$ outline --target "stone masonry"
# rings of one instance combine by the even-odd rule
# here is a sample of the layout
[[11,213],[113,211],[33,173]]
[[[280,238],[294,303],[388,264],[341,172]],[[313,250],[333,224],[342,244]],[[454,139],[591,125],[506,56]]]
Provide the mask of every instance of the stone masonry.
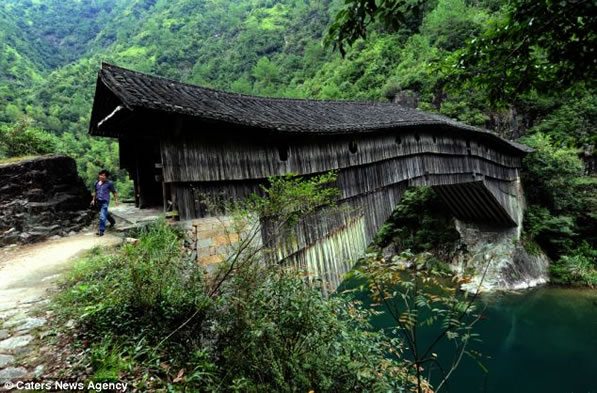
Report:
[[235,232],[232,218],[227,216],[210,217],[192,220],[186,223],[187,237],[187,248],[196,254],[197,261],[201,264],[207,267],[223,261],[238,242],[240,238],[239,233]]
[[83,181],[78,175],[75,162],[72,158],[61,155],[50,155],[6,164],[0,165],[0,246],[18,243],[29,243],[39,241],[57,235],[63,236],[73,231],[78,231],[88,226],[95,213],[87,208],[92,196]]

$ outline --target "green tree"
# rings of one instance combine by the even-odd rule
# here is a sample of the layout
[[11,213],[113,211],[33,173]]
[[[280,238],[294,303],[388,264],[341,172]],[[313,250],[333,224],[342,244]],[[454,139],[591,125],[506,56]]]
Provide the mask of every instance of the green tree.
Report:
[[435,48],[451,51],[462,48],[466,42],[478,34],[481,30],[488,17],[487,13],[482,9],[469,5],[465,0],[440,0],[435,8],[425,16],[421,29],[421,33],[430,38],[431,42]]
[[9,122],[15,122],[19,120],[23,115],[23,114],[17,105],[13,104],[8,104],[4,110],[4,115]]
[[[592,0],[571,0],[556,2],[548,0],[512,0],[506,5],[503,15],[492,21],[480,36],[472,40],[470,45],[464,50],[454,65],[462,70],[459,76],[459,83],[469,82],[488,91],[490,101],[495,104],[511,102],[513,97],[532,90],[551,91],[555,88],[562,90],[581,82],[594,86],[594,78],[586,78],[590,75],[595,75],[597,68],[593,49],[597,43],[597,34],[594,28],[597,23],[597,5]],[[366,38],[372,28],[379,25],[394,31],[410,26],[431,2],[427,0],[382,0],[378,1],[360,0],[347,0],[328,30],[326,41],[338,48],[342,54],[359,39]],[[457,29],[451,33],[457,34]]]
[[280,78],[280,74],[277,66],[266,57],[261,57],[254,67],[252,73],[252,75],[255,81],[254,88],[257,93],[264,95],[276,95],[276,91]]
[[574,86],[579,82],[594,87],[595,78],[590,77],[597,72],[594,49],[597,45],[597,3],[591,0],[567,0],[554,2],[550,0],[513,0],[507,3],[503,17],[490,24],[487,30],[471,43],[462,54],[459,60],[459,66],[466,71],[460,77],[488,90],[491,102],[505,104],[511,102],[513,97],[534,90],[548,93],[557,90],[561,91]]
[[[354,277],[364,282],[360,290],[367,288],[374,303],[370,307],[379,307],[390,316],[395,324],[388,329],[401,338],[400,347],[395,348],[395,353],[402,353],[406,361],[406,379],[412,382],[414,391],[421,393],[430,391],[441,392],[465,355],[478,359],[478,355],[469,347],[472,343],[479,340],[479,334],[473,330],[480,317],[475,301],[479,294],[480,285],[470,297],[463,297],[458,292],[458,286],[469,280],[453,277],[448,273],[428,268],[431,257],[427,252],[415,255],[408,251],[400,253],[399,259],[412,263],[413,269],[407,273],[402,265],[375,258],[366,258],[353,273]],[[444,340],[454,344],[453,354],[439,352],[436,345]],[[434,327],[433,331],[437,332],[432,339],[425,343],[420,340],[421,330]],[[433,389],[423,375],[431,375],[431,372],[440,374]],[[479,362],[482,369],[487,369]]]
[[534,132],[540,132],[546,135],[549,135],[554,145],[563,147],[576,148],[583,148],[593,146],[597,146],[597,134],[594,127],[597,123],[597,95],[595,91],[585,90],[579,94],[563,96],[564,103],[560,106],[551,111],[547,112],[538,124],[529,131]]
[[540,132],[522,139],[524,143],[534,148],[535,152],[524,159],[523,181],[529,205],[524,222],[525,231],[545,249],[550,257],[557,260],[564,255],[573,253],[583,241],[587,241],[590,246],[597,249],[597,206],[595,196],[597,192],[597,180],[593,177],[583,177],[584,166],[575,149],[554,146],[551,138]]
[[391,216],[378,232],[375,241],[380,247],[385,247],[392,243],[398,253],[409,251],[417,253],[422,252],[434,252],[438,258],[446,257],[459,235],[454,226],[454,219],[438,196],[433,191],[432,187],[415,187],[407,190]]

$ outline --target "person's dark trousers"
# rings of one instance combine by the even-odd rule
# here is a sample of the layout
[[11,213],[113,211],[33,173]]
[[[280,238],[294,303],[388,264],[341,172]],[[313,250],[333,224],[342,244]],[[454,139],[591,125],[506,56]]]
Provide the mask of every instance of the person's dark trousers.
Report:
[[109,202],[107,201],[101,201],[97,200],[100,208],[99,215],[100,224],[99,222],[99,233],[103,233],[105,229],[106,220],[109,221],[112,226],[116,223],[113,217],[109,214],[108,209]]

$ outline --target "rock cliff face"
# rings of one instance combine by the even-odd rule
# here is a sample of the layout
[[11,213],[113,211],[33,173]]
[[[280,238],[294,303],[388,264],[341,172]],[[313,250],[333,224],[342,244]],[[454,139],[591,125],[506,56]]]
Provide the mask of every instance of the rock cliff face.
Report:
[[479,289],[484,292],[496,290],[508,290],[523,289],[546,283],[549,279],[548,271],[549,259],[541,252],[531,254],[525,250],[520,240],[520,228],[514,228],[499,230],[474,224],[457,221],[457,229],[461,236],[460,243],[466,247],[466,252],[456,256],[451,265],[457,273],[464,273],[466,269],[471,269],[474,273],[471,282],[462,286],[464,290],[475,292]]
[[58,155],[50,155],[8,164],[0,164],[0,246],[17,243],[28,243],[42,240],[55,235],[65,235],[72,231],[79,231],[90,223],[94,214],[88,207],[91,198],[91,194],[77,173],[75,161],[70,157]]

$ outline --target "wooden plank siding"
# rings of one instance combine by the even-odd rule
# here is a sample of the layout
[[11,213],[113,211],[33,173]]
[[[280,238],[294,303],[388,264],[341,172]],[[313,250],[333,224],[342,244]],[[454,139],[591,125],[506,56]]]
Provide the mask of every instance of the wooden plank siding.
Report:
[[[362,136],[343,136],[311,138],[287,138],[279,141],[262,137],[247,138],[239,135],[224,142],[221,137],[205,136],[189,133],[184,133],[178,137],[167,135],[162,140],[162,161],[164,165],[164,178],[166,182],[185,182],[259,179],[291,172],[303,175],[325,172],[331,170],[365,165],[380,161],[423,154],[440,158],[447,155],[458,157],[458,161],[465,161],[469,157],[514,169],[521,166],[521,156],[511,155],[492,147],[489,143],[476,141],[471,137],[444,136],[418,132],[408,133],[401,129],[400,133]],[[280,161],[280,149],[287,149],[289,158],[285,161]],[[355,143],[358,149],[356,153],[351,153],[348,148],[351,141]]]
[[[379,229],[388,219],[408,186],[432,185],[455,216],[466,221],[483,221],[502,227],[516,225],[507,196],[501,194],[501,190],[512,190],[511,184],[517,181],[521,159],[473,139],[442,136],[431,133],[401,131],[399,141],[393,133],[357,138],[349,136],[300,140],[289,138],[283,147],[277,140],[248,141],[241,137],[228,141],[212,137],[169,136],[161,141],[165,181],[175,184],[177,205],[181,219],[223,214],[222,210],[209,212],[202,199],[228,201],[242,199],[254,192],[259,192],[259,184],[266,184],[266,177],[293,172],[307,177],[334,169],[339,171],[336,186],[340,191],[337,208],[323,209],[300,221],[292,230],[292,235],[283,240],[273,238],[272,225],[266,219],[262,221],[262,240],[273,250],[272,261],[283,261],[307,270],[325,281],[333,288],[339,285],[342,275],[352,268],[353,260],[362,254]],[[280,147],[288,152],[287,161],[280,161]],[[357,145],[357,153],[352,153],[348,147],[353,140]]]
[[418,131],[410,133],[402,132],[398,142],[395,134],[377,135],[357,139],[357,153],[349,152],[349,144],[356,139],[349,136],[337,136],[333,139],[319,138],[319,144],[312,141],[289,140],[284,148],[290,152],[287,161],[280,161],[277,140],[256,143],[254,137],[251,142],[235,139],[232,143],[223,139],[177,136],[161,140],[164,181],[176,184],[177,208],[182,219],[189,219],[209,215],[203,200],[239,200],[259,190],[259,184],[265,184],[268,176],[282,175],[289,172],[307,176],[323,173],[329,170],[338,170],[338,179],[335,185],[340,191],[339,201],[378,191],[389,186],[410,181],[412,185],[465,183],[484,178],[510,182],[518,178],[518,168],[521,164],[519,156],[513,156],[480,143],[471,138],[463,139],[444,137]]
[[[292,230],[292,236],[279,239],[272,238],[272,230],[271,223],[266,220],[262,221],[262,236],[265,244],[275,251],[274,260],[282,260],[289,258],[302,266],[307,262],[302,259],[306,250],[327,239],[331,236],[347,229],[358,219],[363,232],[358,242],[369,244],[381,226],[389,217],[408,186],[407,181],[393,185],[389,186],[375,192],[361,195],[345,200],[337,206],[332,208],[325,208],[302,219]],[[359,252],[363,253],[365,248],[361,248]]]

